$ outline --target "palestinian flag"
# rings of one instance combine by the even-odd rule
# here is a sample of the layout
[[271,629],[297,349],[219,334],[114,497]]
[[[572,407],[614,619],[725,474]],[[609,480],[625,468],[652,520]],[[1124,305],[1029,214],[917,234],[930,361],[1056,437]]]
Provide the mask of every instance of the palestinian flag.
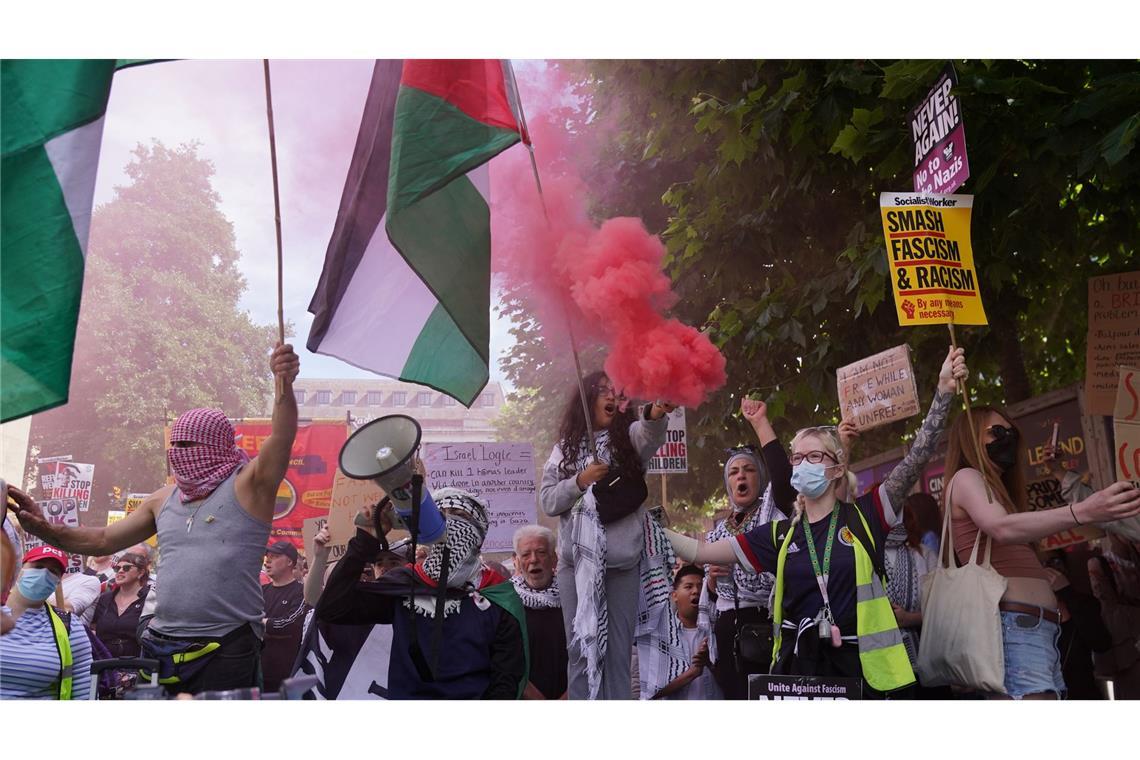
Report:
[[508,63],[494,60],[408,60],[376,63],[352,160],[321,277],[308,310],[315,316],[306,347],[376,373],[435,388],[470,406],[488,380],[490,301],[490,222],[487,160],[520,140],[517,100]]
[[0,219],[0,421],[8,421],[66,403],[84,272],[84,264],[105,111],[115,70],[131,63],[112,60],[14,60],[0,61],[0,142],[2,146]]

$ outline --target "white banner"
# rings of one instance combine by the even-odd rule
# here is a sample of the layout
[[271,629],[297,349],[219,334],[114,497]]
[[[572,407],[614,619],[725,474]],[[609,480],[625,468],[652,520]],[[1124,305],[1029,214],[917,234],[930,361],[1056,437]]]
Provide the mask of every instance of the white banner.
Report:
[[86,512],[90,507],[94,465],[71,462],[57,461],[40,465],[40,475],[42,498],[47,500],[72,499],[76,504],[79,512]]
[[432,490],[448,487],[461,488],[477,495],[488,504],[490,528],[482,552],[509,552],[513,550],[512,540],[514,532],[521,526],[537,524],[536,478],[532,444],[525,443],[425,443],[422,449],[422,457],[428,474],[427,483]]
[[668,429],[666,442],[655,454],[649,464],[647,474],[683,474],[688,472],[685,408],[679,407],[668,415]]

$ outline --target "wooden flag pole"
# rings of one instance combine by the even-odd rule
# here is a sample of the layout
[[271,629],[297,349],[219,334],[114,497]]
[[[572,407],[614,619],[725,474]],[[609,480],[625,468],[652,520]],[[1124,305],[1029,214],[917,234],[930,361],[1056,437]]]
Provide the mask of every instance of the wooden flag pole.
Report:
[[[283,266],[281,221],[278,174],[271,89],[270,66],[268,59],[263,59],[263,63],[267,111],[274,203],[277,258],[277,299],[278,333],[279,343],[284,344],[283,293]],[[283,402],[285,390],[283,381],[279,376],[275,382],[276,395],[275,403],[279,404]]]
[[[970,432],[970,436],[974,443],[975,453],[978,459],[979,466],[983,467],[986,459],[981,450],[979,439],[975,427],[971,412],[970,398],[965,379],[958,381],[959,391],[963,398],[964,408]],[[992,504],[993,500],[991,488],[985,472],[983,470],[982,475],[988,501]],[[952,348],[958,349],[954,325],[951,321],[947,324],[950,333]]]

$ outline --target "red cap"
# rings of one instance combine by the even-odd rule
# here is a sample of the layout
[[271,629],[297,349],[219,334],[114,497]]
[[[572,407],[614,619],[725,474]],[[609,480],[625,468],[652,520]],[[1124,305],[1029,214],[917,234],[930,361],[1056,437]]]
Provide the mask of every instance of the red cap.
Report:
[[49,545],[42,545],[27,551],[24,556],[22,562],[26,563],[44,559],[55,559],[61,564],[61,571],[66,571],[69,563],[69,557],[67,553],[60,549]]

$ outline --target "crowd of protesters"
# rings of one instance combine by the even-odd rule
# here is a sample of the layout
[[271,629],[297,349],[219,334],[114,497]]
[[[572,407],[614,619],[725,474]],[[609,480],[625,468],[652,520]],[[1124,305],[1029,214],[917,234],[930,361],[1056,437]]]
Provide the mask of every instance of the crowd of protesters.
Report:
[[[511,558],[501,563],[482,554],[490,523],[487,503],[476,494],[443,487],[432,492],[447,529],[430,547],[386,540],[395,520],[390,503],[367,506],[342,557],[330,564],[328,529],[321,529],[307,558],[290,541],[269,542],[274,497],[287,468],[298,416],[289,387],[300,366],[290,346],[279,346],[270,365],[286,390],[274,411],[272,432],[253,461],[234,446],[234,430],[220,410],[192,409],[174,421],[168,457],[175,483],[151,495],[127,518],[105,528],[66,528],[45,522],[33,498],[17,488],[6,489],[0,697],[27,699],[91,698],[93,660],[143,656],[158,667],[121,671],[93,686],[101,698],[117,697],[153,674],[169,696],[244,689],[276,694],[294,677],[320,666],[327,679],[338,652],[359,651],[378,628],[383,664],[364,690],[389,699],[746,699],[750,676],[768,674],[859,679],[864,698],[1102,698],[1108,680],[1116,698],[1140,698],[1140,544],[1135,533],[1140,491],[1122,481],[1095,492],[1075,474],[1059,471],[1068,508],[1027,511],[1018,429],[1001,408],[975,408],[976,435],[961,414],[950,422],[951,400],[968,371],[960,348],[948,351],[930,407],[906,456],[880,483],[859,494],[849,464],[857,433],[849,423],[798,430],[785,448],[762,401],[742,399],[741,410],[757,441],[724,451],[724,514],[700,540],[667,529],[667,515],[647,507],[646,464],[663,440],[668,403],[630,405],[603,372],[586,377],[586,406],[574,390],[566,403],[558,442],[544,468],[538,501],[559,530],[531,524],[515,531]],[[941,563],[940,514],[946,516],[958,563],[965,565],[978,542],[992,543],[992,566],[1007,582],[1000,602],[1005,688],[991,693],[923,682],[916,673],[924,620],[924,581]],[[1039,553],[1033,541],[1087,522],[1106,527],[1107,537],[1065,552]],[[941,502],[917,489],[916,481],[946,429],[948,449]]]

